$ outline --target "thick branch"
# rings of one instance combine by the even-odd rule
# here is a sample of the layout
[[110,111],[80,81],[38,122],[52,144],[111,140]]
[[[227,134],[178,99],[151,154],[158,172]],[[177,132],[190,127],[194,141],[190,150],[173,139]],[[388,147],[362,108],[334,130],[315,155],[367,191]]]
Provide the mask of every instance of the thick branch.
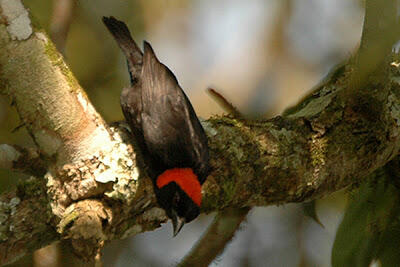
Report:
[[51,157],[56,155],[60,157],[55,161],[58,165],[77,160],[86,155],[91,155],[98,150],[99,144],[92,142],[95,137],[99,143],[109,144],[111,140],[104,123],[89,101],[86,95],[64,62],[62,57],[44,32],[39,30],[34,30],[28,13],[19,0],[0,0],[0,16],[4,21],[0,21],[0,93],[4,93],[10,96],[22,120],[36,143],[40,148],[44,155]]
[[[210,146],[212,150],[214,171],[204,186],[204,191],[207,201],[204,201],[203,210],[209,211],[226,207],[237,207],[295,202],[318,198],[343,188],[357,181],[384,164],[398,153],[400,142],[398,134],[399,126],[397,89],[398,83],[392,73],[387,84],[382,84],[372,92],[362,92],[354,106],[346,106],[337,93],[344,89],[346,75],[339,80],[322,88],[304,101],[286,117],[278,117],[268,121],[248,122],[227,118],[212,118],[205,124],[210,136]],[[397,66],[393,69],[397,73]]]
[[54,218],[47,200],[45,183],[43,179],[39,179],[31,178],[12,193],[4,194],[0,197],[0,265],[13,261],[28,252],[32,252],[33,250],[47,245],[58,238],[56,231],[50,222]]
[[[118,133],[112,136],[107,126],[91,104],[83,91],[45,33],[33,26],[28,12],[19,0],[0,0],[0,93],[5,93],[10,97],[22,120],[46,161],[47,169],[47,190],[34,190],[49,194],[38,197],[38,201],[43,205],[41,198],[47,199],[53,215],[52,224],[53,230],[69,218],[72,202],[97,196],[114,185],[104,183],[118,180],[112,197],[120,198],[120,191],[129,191],[127,201],[133,201],[129,196],[136,194],[138,172],[132,147],[122,143]],[[26,220],[20,222],[30,229],[35,229],[36,223],[28,220],[36,218],[28,213],[23,209],[24,205],[20,204],[12,214],[2,213],[1,233],[8,237],[8,229],[13,229],[13,219],[9,217],[28,215]],[[4,263],[21,252],[38,248],[39,242],[34,246],[26,242],[30,246],[19,250],[14,238],[7,238],[7,243],[3,238],[0,250],[0,263]],[[19,236],[21,240],[30,237],[30,232],[21,231]],[[15,191],[10,199],[18,197]],[[61,229],[59,233],[69,235]],[[48,239],[47,243],[55,239]],[[45,230],[43,227],[37,231]],[[10,204],[5,200],[5,205]]]

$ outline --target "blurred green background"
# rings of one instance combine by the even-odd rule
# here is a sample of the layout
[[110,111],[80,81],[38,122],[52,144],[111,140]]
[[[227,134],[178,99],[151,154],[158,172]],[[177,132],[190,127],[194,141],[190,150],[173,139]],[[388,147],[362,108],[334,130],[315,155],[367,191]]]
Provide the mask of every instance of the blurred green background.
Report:
[[[363,13],[362,1],[356,0],[223,0],[219,1],[171,0],[87,0],[75,1],[64,53],[65,59],[96,108],[108,122],[123,120],[119,104],[120,89],[129,84],[125,61],[115,42],[102,24],[101,17],[111,15],[127,23],[136,41],[141,44],[144,39],[151,43],[159,59],[173,71],[192,102],[199,116],[206,118],[214,114],[222,114],[223,110],[207,95],[205,89],[210,86],[218,90],[245,114],[252,117],[269,117],[279,114],[287,107],[294,104],[334,66],[355,51],[361,36]],[[213,264],[220,266],[330,266],[330,255],[337,228],[343,215],[346,199],[343,191],[316,202],[317,211],[324,228],[304,215],[301,206],[292,204],[279,207],[257,208],[253,209],[237,234],[226,250]],[[170,223],[158,230],[109,244],[104,251],[104,266],[171,266],[178,262],[190,249],[206,228],[212,218],[213,214],[201,218],[186,226],[177,238],[172,238]],[[0,95],[0,143],[7,143],[34,146],[23,127],[14,131],[20,124],[19,118],[7,99]],[[54,18],[54,7],[57,0],[29,0],[23,1],[40,25],[49,32]],[[69,266],[53,248],[46,248],[31,256],[26,257],[13,266]],[[0,192],[12,188],[18,179],[25,178],[21,174],[0,170]]]

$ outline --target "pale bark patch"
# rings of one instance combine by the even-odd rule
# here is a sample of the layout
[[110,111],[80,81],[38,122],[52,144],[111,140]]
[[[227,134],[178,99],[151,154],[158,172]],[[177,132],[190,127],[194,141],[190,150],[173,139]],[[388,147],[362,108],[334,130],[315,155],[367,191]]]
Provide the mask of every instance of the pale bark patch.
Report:
[[2,11],[2,15],[6,18],[7,24],[7,30],[13,40],[24,40],[29,38],[33,31],[32,28],[31,23],[28,12],[24,7],[20,0],[0,0],[0,7]]

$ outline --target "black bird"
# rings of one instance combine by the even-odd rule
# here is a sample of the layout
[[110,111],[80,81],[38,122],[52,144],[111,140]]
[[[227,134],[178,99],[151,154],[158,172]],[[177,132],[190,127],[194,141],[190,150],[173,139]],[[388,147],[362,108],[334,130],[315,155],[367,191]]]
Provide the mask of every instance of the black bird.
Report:
[[158,60],[150,44],[144,41],[144,55],[132,38],[128,29],[124,22],[119,21],[113,17],[103,17],[103,22],[111,33],[126,57],[131,81],[131,86],[122,90],[120,101],[124,116],[138,142],[148,169],[149,176],[152,178],[158,202],[172,220],[174,231],[174,236],[176,236],[185,223],[192,221],[199,215],[201,203],[201,187],[210,172],[208,147],[206,135],[198,119],[188,98],[180,87],[174,74]]

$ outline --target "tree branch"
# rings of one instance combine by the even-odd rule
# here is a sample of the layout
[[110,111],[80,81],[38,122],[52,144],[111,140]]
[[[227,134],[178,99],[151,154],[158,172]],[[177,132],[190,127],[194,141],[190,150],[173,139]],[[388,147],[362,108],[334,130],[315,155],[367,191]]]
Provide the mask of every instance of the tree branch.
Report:
[[[4,264],[27,252],[32,251],[56,240],[67,239],[81,256],[93,260],[105,242],[154,229],[167,220],[164,211],[157,206],[151,182],[144,173],[134,149],[134,142],[124,124],[108,127],[97,113],[53,46],[44,33],[31,27],[29,16],[24,17],[22,24],[18,24],[21,16],[13,17],[10,10],[17,8],[21,14],[28,14],[18,0],[0,0],[0,89],[12,98],[19,114],[46,159],[47,171],[44,177],[33,178],[24,182],[15,190],[0,197],[0,264]],[[226,208],[238,208],[305,201],[321,197],[363,180],[368,175],[397,155],[400,147],[400,60],[394,58],[385,77],[372,87],[360,89],[360,97],[350,104],[338,96],[347,88],[353,69],[350,65],[343,66],[340,72],[313,92],[299,104],[283,115],[269,120],[249,121],[227,116],[217,116],[202,122],[209,139],[212,172],[203,186],[203,197],[202,212],[220,211]]]
[[57,48],[62,54],[65,54],[65,47],[66,41],[73,15],[76,4],[76,0],[53,0],[53,9],[50,27],[51,37]]
[[0,46],[2,50],[0,57],[1,66],[0,73],[0,92],[10,96],[23,122],[34,140],[45,156],[50,157],[57,156],[56,162],[60,166],[65,163],[78,160],[85,156],[89,156],[98,150],[99,145],[91,141],[96,137],[98,142],[108,144],[111,140],[104,122],[92,106],[84,92],[46,34],[40,30],[34,30],[35,26],[32,26],[28,13],[19,0],[15,1],[1,0],[0,5],[1,17],[6,20],[0,24]]
[[395,42],[397,41],[400,35],[398,18],[397,17],[397,8],[398,4],[396,0],[366,0],[365,15],[363,28],[360,46],[355,57],[354,66],[355,70],[349,82],[349,88],[345,96],[349,96],[370,82],[385,78],[386,65],[388,61],[387,55],[389,55]]
[[243,118],[243,116],[235,106],[226,99],[223,95],[212,88],[208,88],[207,92],[208,92],[213,99],[226,111],[233,116],[237,118]]
[[14,261],[25,254],[39,248],[46,246],[57,239],[57,234],[51,223],[53,216],[47,199],[45,181],[42,179],[31,178],[18,187],[14,192],[1,195],[0,198],[0,265]]
[[181,267],[190,266],[209,266],[214,259],[223,252],[227,244],[231,241],[240,225],[247,215],[250,209],[251,208],[244,208],[240,209],[227,209],[218,213],[202,238],[197,242],[188,255],[177,265]]

